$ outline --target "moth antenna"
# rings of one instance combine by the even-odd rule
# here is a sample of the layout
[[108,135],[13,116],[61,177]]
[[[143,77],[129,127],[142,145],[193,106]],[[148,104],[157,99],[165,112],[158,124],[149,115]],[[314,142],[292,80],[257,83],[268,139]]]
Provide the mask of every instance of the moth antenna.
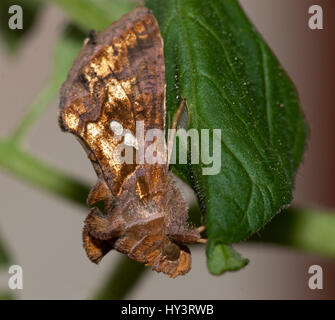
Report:
[[[167,167],[169,167],[170,162],[172,154],[174,142],[176,134],[176,130],[177,130],[180,124],[180,120],[182,120],[182,117],[183,113],[187,112],[188,119],[187,128],[189,124],[189,109],[186,98],[182,97],[182,100],[174,116],[172,126],[173,131],[169,138],[168,145],[168,152]],[[185,125],[181,126],[185,128]]]

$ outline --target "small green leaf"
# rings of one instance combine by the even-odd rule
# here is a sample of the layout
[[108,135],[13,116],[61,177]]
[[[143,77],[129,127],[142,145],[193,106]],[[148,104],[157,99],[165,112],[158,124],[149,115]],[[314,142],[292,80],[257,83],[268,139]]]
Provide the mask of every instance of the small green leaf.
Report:
[[210,153],[213,149],[213,142],[217,143],[221,150],[221,171],[215,175],[203,175],[203,164],[187,166],[183,165],[174,166],[173,170],[181,177],[192,185],[198,195],[207,218],[207,232],[209,239],[219,243],[229,244],[244,240],[265,225],[274,215],[291,202],[294,177],[304,150],[306,138],[306,126],[299,105],[295,88],[273,54],[249,21],[236,0],[213,0],[209,1],[195,0],[149,0],[145,2],[152,10],[159,23],[164,42],[167,90],[167,109],[172,116],[179,104],[181,95],[187,99],[190,110],[190,127],[198,129],[221,129],[221,138],[217,134],[210,142]]
[[113,22],[119,18],[124,14],[129,12],[140,1],[124,0],[101,0],[97,1],[91,0],[50,0],[61,7],[68,14],[71,19],[71,21],[78,25],[83,31],[87,32],[92,29],[99,31],[103,30]]
[[[0,0],[0,35],[6,45],[7,48],[10,53],[15,53],[21,41],[29,32],[33,26],[37,16],[41,9],[42,5],[41,0]],[[12,14],[9,13],[9,8],[13,5],[18,5],[22,7],[23,13],[23,29],[17,29],[13,30],[9,28],[8,22]]]
[[230,246],[221,243],[217,243],[214,241],[209,241],[206,249],[207,259],[207,265],[210,272],[214,275],[219,275],[225,272],[230,271],[236,271],[242,268],[248,264],[249,260],[244,258]]

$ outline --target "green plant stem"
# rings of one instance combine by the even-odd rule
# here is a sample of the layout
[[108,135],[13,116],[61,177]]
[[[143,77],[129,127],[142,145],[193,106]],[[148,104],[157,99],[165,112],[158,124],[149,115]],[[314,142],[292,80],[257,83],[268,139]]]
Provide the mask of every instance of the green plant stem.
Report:
[[89,186],[67,175],[44,162],[23,151],[14,143],[10,140],[6,140],[0,139],[0,166],[7,171],[20,179],[30,183],[38,187],[43,190],[75,202],[79,204],[85,204],[85,200],[89,191]]
[[60,85],[59,81],[48,81],[44,88],[40,92],[35,99],[31,105],[28,111],[9,138],[15,143],[19,144],[22,140],[26,134],[29,128],[34,124],[41,114],[45,111],[49,104],[53,101],[57,94]]
[[259,235],[254,235],[251,240],[274,243],[294,248],[308,252],[333,258],[335,258],[335,215],[333,212],[298,208],[290,208],[280,213],[261,231]]
[[11,258],[9,253],[5,245],[4,246],[4,241],[1,236],[0,239],[0,269],[5,266],[6,267],[10,264],[12,259]]
[[72,22],[76,23],[83,31],[87,32],[92,29],[100,31],[105,28],[124,14],[130,11],[138,2],[137,0],[132,1],[128,0],[102,0],[98,1],[90,0],[78,0],[74,1],[64,0],[50,0],[54,3],[63,9],[69,16]]
[[129,259],[130,258],[122,257],[120,261],[109,278],[107,280],[102,288],[92,299],[104,300],[121,299],[125,298],[130,291],[138,282],[146,270],[144,265]]
[[6,291],[0,291],[0,300],[13,300],[14,296],[13,296],[12,292]]
[[[299,209],[295,208],[285,210],[281,213],[265,228],[257,235],[250,240],[275,243],[331,257],[335,257],[335,215],[327,212]],[[89,186],[69,176],[38,159],[28,153],[23,151],[15,144],[9,140],[0,139],[0,167],[22,180],[50,193],[74,202],[81,205],[85,205],[85,200],[89,190]],[[120,299],[125,297],[135,285],[143,273],[145,268],[142,265],[138,264],[127,258],[122,258],[112,272],[102,289],[95,297],[101,299]],[[192,207],[190,215],[196,217],[199,213],[198,209]]]

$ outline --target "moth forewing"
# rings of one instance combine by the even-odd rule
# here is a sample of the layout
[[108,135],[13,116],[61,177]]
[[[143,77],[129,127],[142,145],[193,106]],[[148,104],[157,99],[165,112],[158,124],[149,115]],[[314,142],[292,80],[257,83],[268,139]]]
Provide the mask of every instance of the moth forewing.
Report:
[[[98,177],[98,182],[91,191],[88,198],[88,204],[93,205],[97,202],[104,202],[104,210],[93,207],[86,219],[83,231],[83,243],[88,256],[93,262],[98,263],[112,248],[139,262],[149,265],[156,271],[165,273],[172,277],[188,273],[191,263],[191,255],[185,244],[196,242],[200,237],[198,232],[187,224],[187,207],[168,170],[168,163],[165,156],[163,163],[120,163],[115,160],[114,153],[124,142],[135,154],[139,147],[136,135],[136,123],[141,120],[144,124],[144,135],[151,129],[165,131],[165,72],[163,48],[163,42],[157,22],[149,9],[139,5],[134,10],[117,21],[101,33],[93,33],[77,57],[60,92],[60,111],[59,116],[61,128],[76,135],[81,142],[93,165]],[[150,144],[145,142],[144,149],[148,149]]]

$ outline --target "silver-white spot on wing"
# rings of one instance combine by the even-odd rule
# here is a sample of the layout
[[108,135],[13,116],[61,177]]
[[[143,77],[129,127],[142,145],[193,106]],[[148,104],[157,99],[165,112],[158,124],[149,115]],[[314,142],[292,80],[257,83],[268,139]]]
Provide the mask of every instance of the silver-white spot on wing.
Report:
[[111,130],[115,133],[114,134],[119,136],[122,135],[123,131],[123,126],[117,121],[113,120],[110,122],[110,126]]
[[124,144],[128,146],[133,147],[136,149],[138,149],[138,142],[137,140],[132,133],[128,132],[126,134],[125,132],[124,140]]

